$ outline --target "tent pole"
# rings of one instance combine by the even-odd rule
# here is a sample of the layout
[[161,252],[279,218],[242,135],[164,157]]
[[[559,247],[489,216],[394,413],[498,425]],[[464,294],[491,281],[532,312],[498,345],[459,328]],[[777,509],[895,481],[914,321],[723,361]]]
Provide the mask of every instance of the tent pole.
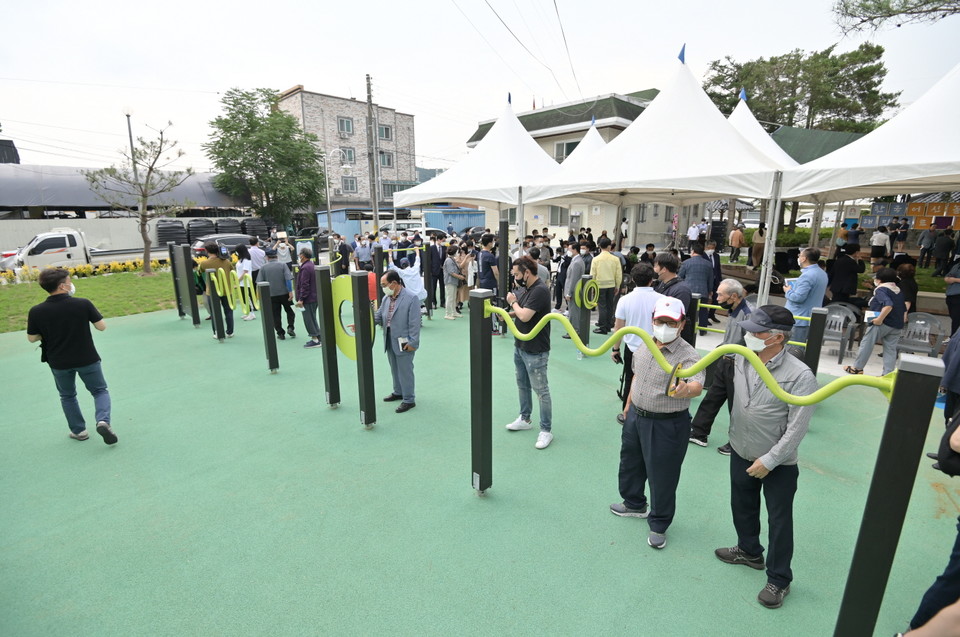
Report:
[[844,218],[843,211],[845,202],[841,201],[838,205],[838,208],[836,212],[834,226],[830,244],[827,246],[828,250],[834,250],[834,258],[836,258],[839,249],[836,246],[836,241],[838,237],[841,224],[844,222]]
[[781,201],[782,171],[775,171],[772,192],[768,207],[767,220],[767,230],[762,267],[760,273],[758,299],[758,305],[762,306],[768,303],[776,245],[776,235],[778,231]]
[[809,247],[819,247],[819,234],[822,224],[824,205],[825,204],[819,203],[815,205],[813,217],[811,221],[810,236],[808,243]]
[[518,238],[522,246],[523,237],[526,236],[526,222],[524,212],[524,208],[522,186],[518,186],[517,224],[517,228]]

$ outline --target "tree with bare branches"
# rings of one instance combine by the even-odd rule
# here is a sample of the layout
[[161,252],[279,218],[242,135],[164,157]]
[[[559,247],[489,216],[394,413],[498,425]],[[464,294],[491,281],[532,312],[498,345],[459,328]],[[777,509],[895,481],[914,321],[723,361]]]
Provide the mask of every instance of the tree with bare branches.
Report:
[[875,31],[889,23],[899,27],[905,24],[926,23],[934,23],[946,17],[960,13],[960,0],[837,0],[833,8],[837,22],[844,34],[865,31]]
[[193,174],[193,168],[176,171],[163,170],[184,155],[184,150],[176,148],[178,142],[168,138],[166,132],[173,122],[168,122],[168,126],[157,131],[158,138],[149,140],[139,136],[132,157],[125,151],[121,153],[125,160],[120,166],[114,166],[92,171],[82,171],[94,193],[113,208],[129,211],[136,214],[144,247],[143,258],[143,275],[152,275],[151,260],[151,242],[148,223],[151,218],[160,216],[176,206],[184,206],[188,203],[164,200],[161,196],[177,188]]

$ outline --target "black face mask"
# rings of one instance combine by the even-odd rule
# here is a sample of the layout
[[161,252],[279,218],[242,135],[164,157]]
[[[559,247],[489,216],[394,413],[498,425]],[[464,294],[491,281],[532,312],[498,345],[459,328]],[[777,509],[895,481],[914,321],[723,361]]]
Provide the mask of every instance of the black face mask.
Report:
[[718,305],[725,310],[730,310],[732,309],[734,304],[729,302],[719,302]]
[[524,279],[516,279],[515,277],[515,283],[516,283],[518,287],[522,287],[524,288],[526,287],[526,283]]

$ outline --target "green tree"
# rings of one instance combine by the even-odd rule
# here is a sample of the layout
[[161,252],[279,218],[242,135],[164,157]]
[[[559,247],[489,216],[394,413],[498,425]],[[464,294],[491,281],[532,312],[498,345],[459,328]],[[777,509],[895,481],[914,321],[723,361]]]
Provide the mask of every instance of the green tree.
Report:
[[323,200],[324,176],[321,168],[316,136],[303,131],[295,118],[278,109],[278,96],[275,91],[263,88],[250,91],[233,88],[220,100],[225,113],[209,123],[214,130],[204,148],[219,174],[214,178],[215,187],[229,194],[251,198],[256,214],[282,224],[287,222],[295,210],[318,206]]
[[862,31],[874,31],[889,22],[900,28],[903,24],[920,23],[934,23],[946,17],[960,13],[960,0],[838,0],[833,7],[835,17],[844,34]]
[[188,202],[176,202],[164,199],[160,196],[174,190],[193,174],[192,167],[182,171],[163,170],[182,156],[185,152],[178,148],[172,157],[171,152],[176,148],[177,142],[166,137],[166,130],[173,124],[168,121],[168,126],[159,130],[157,140],[147,140],[138,136],[137,145],[132,149],[133,157],[124,152],[125,162],[120,165],[92,171],[82,171],[94,193],[111,207],[136,213],[144,248],[143,257],[143,275],[152,275],[151,260],[151,241],[148,222],[153,217],[160,216],[175,208],[188,205]]

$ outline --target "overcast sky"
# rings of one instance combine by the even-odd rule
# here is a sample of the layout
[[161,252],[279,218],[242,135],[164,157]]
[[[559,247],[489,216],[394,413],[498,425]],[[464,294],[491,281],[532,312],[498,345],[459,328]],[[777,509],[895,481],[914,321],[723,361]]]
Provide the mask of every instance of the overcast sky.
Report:
[[[417,165],[447,168],[466,152],[465,143],[479,121],[498,117],[510,91],[517,113],[539,106],[663,86],[675,71],[677,51],[686,43],[688,66],[701,79],[709,62],[728,55],[739,61],[781,54],[797,48],[812,52],[838,42],[839,52],[856,48],[867,36],[843,38],[834,24],[830,0],[795,2],[689,0],[685,3],[561,0],[547,0],[437,0],[355,0],[351,2],[236,1],[232,3],[176,0],[144,4],[99,0],[84,2],[36,0],[6,6],[0,48],[0,138],[16,139],[22,163],[100,167],[120,162],[119,150],[127,144],[124,109],[131,110],[135,137],[173,121],[172,135],[187,153],[176,165],[206,171],[211,165],[200,147],[209,135],[208,122],[220,112],[220,93],[232,87],[285,89],[300,83],[309,91],[365,99],[365,73],[373,76],[375,102],[415,115]],[[902,90],[901,103],[907,106],[960,61],[960,15],[935,24],[890,28],[868,37],[886,48],[887,91]],[[563,43],[558,12],[569,48],[569,59]]]

